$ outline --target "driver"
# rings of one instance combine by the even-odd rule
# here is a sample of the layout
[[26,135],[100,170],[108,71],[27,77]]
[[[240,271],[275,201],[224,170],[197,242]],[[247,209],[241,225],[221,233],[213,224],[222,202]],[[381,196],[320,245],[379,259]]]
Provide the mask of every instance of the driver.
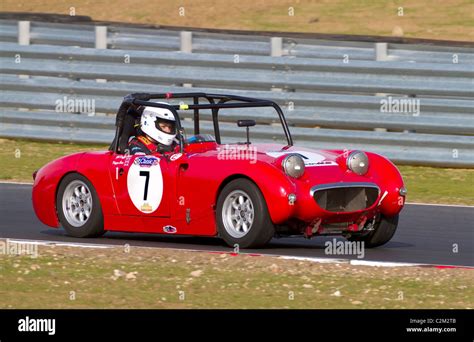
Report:
[[165,108],[149,107],[144,107],[140,120],[139,128],[137,128],[137,135],[131,138],[129,141],[126,152],[131,155],[138,154],[151,154],[157,152],[171,152],[174,148],[175,145],[176,129],[175,117],[171,111]]

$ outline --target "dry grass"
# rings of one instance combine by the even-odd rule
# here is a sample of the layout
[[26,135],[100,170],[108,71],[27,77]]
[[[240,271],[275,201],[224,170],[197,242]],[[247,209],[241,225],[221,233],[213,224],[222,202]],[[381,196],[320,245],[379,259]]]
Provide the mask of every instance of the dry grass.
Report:
[[[178,2],[171,0],[150,1],[146,0],[117,0],[113,1],[97,0],[79,0],[71,1],[61,0],[35,1],[1,0],[0,10],[7,12],[43,12],[69,15],[70,8],[74,7],[76,15],[85,15],[97,20],[115,21],[132,23],[229,29],[260,30],[371,35],[389,35],[402,33],[405,37],[474,41],[474,2],[470,0],[445,0],[391,1],[369,0],[360,1],[346,0],[320,0],[316,1],[306,0],[243,0],[236,2],[224,0],[182,0]],[[399,16],[399,7],[403,7],[403,16]]]
[[5,255],[0,255],[0,308],[334,308],[474,308],[474,274],[472,269],[442,269],[411,267],[395,268],[352,266],[345,264],[320,264],[308,261],[286,260],[277,257],[218,254],[177,250],[132,247],[129,251],[122,247],[104,249],[40,246],[38,257]]

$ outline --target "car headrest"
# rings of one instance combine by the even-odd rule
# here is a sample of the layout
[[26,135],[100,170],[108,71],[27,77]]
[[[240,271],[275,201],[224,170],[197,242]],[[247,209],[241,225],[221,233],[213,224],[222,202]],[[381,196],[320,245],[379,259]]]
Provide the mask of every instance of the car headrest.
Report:
[[[137,128],[139,127],[139,123],[141,114],[141,110],[137,110],[132,108],[129,108],[126,113],[122,117],[120,122],[121,128],[119,136],[114,138],[114,140],[111,145],[110,150],[113,150],[115,146],[115,141],[118,137],[118,147],[117,153],[121,154],[125,153],[130,137],[137,135]],[[119,122],[117,119],[117,125]]]

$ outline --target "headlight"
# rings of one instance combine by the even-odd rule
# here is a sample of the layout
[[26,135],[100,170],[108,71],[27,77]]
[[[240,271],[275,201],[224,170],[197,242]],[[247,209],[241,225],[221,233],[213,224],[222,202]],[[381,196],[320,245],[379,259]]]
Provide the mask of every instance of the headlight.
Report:
[[301,156],[297,154],[290,154],[283,159],[282,166],[286,174],[294,178],[298,178],[302,176],[304,173],[305,167],[304,162]]
[[359,175],[363,175],[368,171],[369,165],[369,161],[368,157],[365,152],[359,151],[354,151],[349,154],[349,155],[347,159],[347,166],[350,170]]

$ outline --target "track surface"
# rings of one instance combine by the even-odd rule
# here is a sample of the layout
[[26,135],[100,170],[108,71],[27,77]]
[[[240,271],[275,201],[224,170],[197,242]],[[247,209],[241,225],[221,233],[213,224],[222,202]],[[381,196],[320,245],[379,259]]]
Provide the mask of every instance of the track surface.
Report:
[[[407,204],[401,214],[398,230],[390,242],[383,246],[375,249],[366,249],[363,260],[393,262],[399,262],[467,266],[474,266],[474,207],[460,207]],[[42,224],[35,216],[31,202],[31,185],[27,185],[0,183],[0,238],[8,238],[104,244],[139,246],[220,251],[232,251],[221,240],[212,238],[177,237],[149,234],[107,233],[102,238],[80,239],[66,236],[64,230],[51,228]],[[305,257],[358,259],[356,255],[326,255],[324,242],[334,237],[319,237],[311,240],[296,238],[273,239],[267,248],[256,250],[246,250],[245,252]],[[453,244],[458,244],[458,253],[453,252]]]

